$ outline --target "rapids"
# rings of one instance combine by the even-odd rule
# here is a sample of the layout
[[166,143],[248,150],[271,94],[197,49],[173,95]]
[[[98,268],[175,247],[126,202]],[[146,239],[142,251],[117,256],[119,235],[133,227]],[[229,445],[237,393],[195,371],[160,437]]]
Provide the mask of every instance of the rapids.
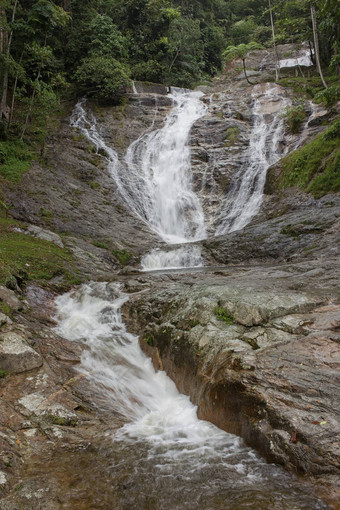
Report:
[[[277,466],[268,464],[238,438],[219,429],[210,423],[197,418],[196,408],[187,397],[178,392],[174,383],[161,371],[155,372],[151,360],[142,353],[137,337],[127,332],[121,317],[121,307],[129,297],[120,291],[119,284],[91,283],[56,299],[58,324],[57,332],[69,340],[82,341],[86,345],[79,370],[89,378],[105,403],[119,415],[124,424],[118,431],[111,430],[112,448],[109,452],[111,460],[107,468],[107,485],[114,484],[116,479],[123,479],[125,489],[120,496],[121,509],[132,508],[150,510],[178,510],[182,509],[229,510],[250,509],[255,510],[314,510],[326,508],[323,504],[300,489],[297,480]],[[98,508],[108,508],[105,491],[96,495]]]

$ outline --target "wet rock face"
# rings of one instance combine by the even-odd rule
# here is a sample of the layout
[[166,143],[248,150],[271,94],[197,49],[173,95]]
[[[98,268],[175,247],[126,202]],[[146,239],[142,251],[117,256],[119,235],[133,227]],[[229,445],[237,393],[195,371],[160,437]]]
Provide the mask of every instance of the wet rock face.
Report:
[[231,267],[205,275],[203,284],[201,275],[187,275],[184,283],[180,276],[152,277],[152,293],[133,297],[129,307],[130,327],[139,332],[141,346],[153,360],[156,368],[166,370],[181,391],[189,395],[198,408],[199,417],[211,421],[221,428],[241,436],[270,460],[277,462],[294,471],[314,476],[317,486],[329,487],[328,499],[335,509],[338,495],[334,479],[339,476],[340,450],[333,438],[340,432],[339,425],[340,409],[337,397],[338,371],[340,367],[340,305],[328,304],[331,295],[334,303],[339,302],[338,277],[332,261],[320,270],[317,262],[299,262],[293,265],[246,267]]
[[298,260],[318,257],[335,258],[339,255],[340,230],[339,226],[340,210],[340,200],[338,196],[327,196],[318,201],[298,194],[294,197],[293,192],[279,202],[273,198],[264,203],[262,215],[254,218],[253,222],[241,230],[222,236],[211,238],[202,243],[205,250],[205,257],[208,261],[212,255],[216,262],[225,264],[251,261],[255,262],[273,260]]
[[[80,489],[79,480],[83,480],[86,472],[90,474],[92,488],[95,484],[95,479],[104,480],[110,461],[107,457],[111,441],[105,435],[108,429],[113,430],[121,424],[120,419],[99,401],[100,395],[94,395],[84,376],[75,370],[80,361],[83,348],[76,342],[69,342],[57,336],[53,329],[53,293],[31,284],[25,295],[29,308],[29,313],[12,312],[12,320],[0,317],[0,509],[13,510],[20,508],[34,510],[38,508],[51,509],[83,507],[83,503],[95,507],[96,491],[89,490],[89,478]],[[114,499],[115,488],[109,490],[111,503]]]

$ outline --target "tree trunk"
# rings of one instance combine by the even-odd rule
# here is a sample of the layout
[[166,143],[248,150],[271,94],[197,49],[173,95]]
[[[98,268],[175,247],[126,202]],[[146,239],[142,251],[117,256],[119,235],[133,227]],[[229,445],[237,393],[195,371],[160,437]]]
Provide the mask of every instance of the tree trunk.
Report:
[[246,80],[247,80],[248,84],[253,85],[254,85],[253,83],[249,81],[246,71],[245,60],[245,58],[242,58],[243,66],[243,68]]
[[[25,121],[20,140],[21,139],[22,141],[25,135],[28,123],[32,110],[36,93],[36,87],[34,87],[31,98]],[[38,74],[36,80],[37,84],[38,84],[40,79],[41,73],[41,68],[39,68]]]
[[326,89],[328,88],[326,83],[324,79],[320,63],[319,52],[318,38],[316,22],[315,10],[315,6],[311,4],[311,14],[313,30],[314,43],[315,53],[315,57],[318,71],[323,84]]
[[[8,128],[11,125],[14,111],[15,100],[15,96],[17,87],[19,73],[19,69],[17,69],[12,95],[11,105],[10,110],[10,115],[8,124]],[[19,61],[19,66],[21,65],[23,57],[24,51],[23,49]]]
[[[3,116],[8,120],[7,104],[8,82],[8,60],[10,55],[10,51],[13,34],[13,28],[8,36],[8,32],[4,32],[3,45],[3,53],[5,53],[6,65],[3,76],[2,92],[2,96],[0,106],[0,121]],[[11,23],[13,24],[15,17],[18,1],[19,0],[15,0],[12,13]],[[1,14],[5,16],[4,10]]]
[[279,77],[280,68],[279,67],[279,60],[277,48],[276,46],[275,31],[273,19],[272,9],[271,4],[271,0],[268,0],[269,6],[271,24],[272,32],[273,44],[275,59],[275,77],[276,75],[275,81],[278,81]]

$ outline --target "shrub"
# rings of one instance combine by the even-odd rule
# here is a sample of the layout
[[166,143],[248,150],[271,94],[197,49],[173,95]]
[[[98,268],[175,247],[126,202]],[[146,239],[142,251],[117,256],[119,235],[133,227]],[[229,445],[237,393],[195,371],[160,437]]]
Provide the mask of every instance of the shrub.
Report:
[[329,108],[335,105],[340,99],[340,86],[338,85],[333,85],[326,89],[325,89],[317,93],[314,98],[315,102],[321,102],[326,106],[324,107]]
[[300,105],[289,107],[287,107],[284,111],[283,116],[285,119],[288,125],[289,129],[290,132],[294,134],[298,133],[303,122],[305,118],[305,112],[304,108],[302,104],[298,104]]

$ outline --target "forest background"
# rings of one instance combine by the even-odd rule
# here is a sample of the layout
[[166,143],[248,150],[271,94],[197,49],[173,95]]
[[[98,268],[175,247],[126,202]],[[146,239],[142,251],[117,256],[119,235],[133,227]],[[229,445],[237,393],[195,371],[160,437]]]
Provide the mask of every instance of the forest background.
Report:
[[[49,122],[57,112],[62,112],[62,99],[72,100],[85,93],[103,103],[114,104],[121,100],[132,79],[190,88],[208,81],[223,69],[227,48],[254,43],[270,49],[275,44],[309,42],[313,59],[315,54],[311,10],[315,8],[318,33],[321,65],[329,77],[333,100],[340,98],[340,87],[334,84],[340,63],[340,9],[338,0],[199,0],[84,0],[0,0],[0,177],[16,181],[28,167],[38,147],[41,154]],[[311,96],[324,88],[320,81]]]

